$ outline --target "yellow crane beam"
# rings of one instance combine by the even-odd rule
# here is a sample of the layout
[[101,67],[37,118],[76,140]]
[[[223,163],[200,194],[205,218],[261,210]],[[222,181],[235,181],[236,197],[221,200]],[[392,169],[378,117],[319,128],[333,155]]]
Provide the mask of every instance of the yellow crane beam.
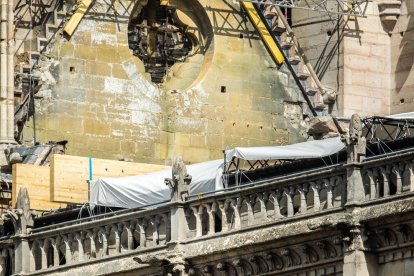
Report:
[[81,0],[75,12],[67,23],[64,28],[64,32],[71,37],[73,33],[77,27],[89,8],[92,2],[92,0]]
[[241,1],[242,4],[252,23],[258,32],[269,51],[272,56],[278,65],[282,64],[284,61],[284,57],[281,51],[275,41],[273,37],[269,32],[261,18],[253,3]]

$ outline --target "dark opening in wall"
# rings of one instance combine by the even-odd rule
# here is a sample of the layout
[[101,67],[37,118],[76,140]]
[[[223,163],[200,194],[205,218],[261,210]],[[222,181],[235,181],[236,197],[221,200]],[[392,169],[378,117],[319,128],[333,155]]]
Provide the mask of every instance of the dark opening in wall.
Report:
[[244,37],[243,33],[240,33],[239,36],[239,38],[243,39]]
[[128,38],[129,46],[133,52],[144,64],[146,70],[151,76],[152,83],[163,83],[168,70],[177,62],[184,62],[187,57],[191,54],[194,46],[194,38],[187,32],[187,28],[180,22],[176,15],[177,9],[171,6],[160,5],[160,0],[149,1],[136,18],[131,19],[128,29]]
[[400,104],[403,104],[405,101],[405,99],[403,98],[401,99],[400,100]]
[[226,93],[226,86],[221,86],[221,93]]
[[75,71],[75,67],[74,66],[70,66],[69,71],[72,73],[76,72]]

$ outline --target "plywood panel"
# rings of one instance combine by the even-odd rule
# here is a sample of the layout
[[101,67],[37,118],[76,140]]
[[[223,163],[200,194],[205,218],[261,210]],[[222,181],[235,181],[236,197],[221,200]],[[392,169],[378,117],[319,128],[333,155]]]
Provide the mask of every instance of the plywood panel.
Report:
[[14,164],[12,170],[12,205],[14,209],[16,206],[16,202],[19,190],[23,186],[27,188],[29,194],[30,204],[31,209],[42,211],[66,207],[66,204],[62,203],[50,202],[50,167],[32,165],[30,164]]
[[51,182],[50,197],[52,201],[72,203],[76,203],[81,204],[87,202],[88,198],[88,186],[87,181],[92,173],[92,179],[108,177],[117,177],[137,175],[168,169],[168,166],[141,163],[137,163],[109,160],[91,158],[91,165],[92,171],[90,171],[90,160],[88,157],[84,157],[65,155],[53,155],[51,159],[50,173],[51,177]]

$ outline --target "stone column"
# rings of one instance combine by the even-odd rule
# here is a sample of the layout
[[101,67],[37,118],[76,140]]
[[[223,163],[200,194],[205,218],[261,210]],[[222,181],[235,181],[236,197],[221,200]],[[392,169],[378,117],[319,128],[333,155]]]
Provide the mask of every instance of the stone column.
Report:
[[366,142],[365,137],[362,136],[362,123],[360,118],[358,114],[353,114],[351,118],[349,130],[349,134],[341,138],[345,143],[347,147],[347,205],[355,204],[356,203],[365,201],[365,191],[361,171],[362,161],[365,157],[366,149]]
[[350,230],[348,234],[344,239],[345,251],[344,256],[343,275],[373,276],[377,275],[377,261],[375,256],[369,253],[365,245],[366,237],[363,232],[363,228],[359,226],[356,226]]
[[8,98],[7,91],[7,66],[8,30],[8,21],[7,23],[8,15],[7,17],[8,9],[8,0],[1,0],[0,15],[1,16],[0,20],[0,141],[7,141],[7,102]]
[[184,205],[184,201],[188,193],[188,186],[191,181],[191,176],[187,172],[186,167],[181,157],[177,157],[174,162],[172,169],[172,179],[165,179],[165,182],[169,187],[171,191],[171,202],[175,203],[171,207],[171,228],[171,241],[178,242],[186,238],[186,234],[188,231],[188,227],[185,214]]
[[26,236],[27,235],[21,235],[15,239],[15,251],[14,249],[15,260],[14,265],[15,263],[14,271],[22,273],[26,272],[30,272],[30,254],[31,250],[30,249],[28,240]]
[[14,135],[14,23],[13,0],[1,0],[0,13],[1,20],[0,27],[0,145],[3,149],[11,144],[15,144]]
[[14,264],[13,268],[15,273],[26,272],[30,272],[30,250],[28,238],[27,236],[34,224],[33,217],[36,214],[30,210],[30,201],[27,189],[25,187],[21,187],[18,194],[16,205],[16,209],[10,210],[5,211],[7,217],[12,221],[13,225],[16,235],[14,238],[14,245],[15,243],[14,252],[10,251],[10,255],[14,255],[14,257],[10,257]]

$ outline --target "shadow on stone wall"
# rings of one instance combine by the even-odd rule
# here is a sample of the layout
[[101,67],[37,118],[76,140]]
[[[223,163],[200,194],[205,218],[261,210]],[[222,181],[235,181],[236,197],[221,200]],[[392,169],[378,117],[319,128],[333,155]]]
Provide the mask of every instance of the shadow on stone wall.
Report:
[[[402,39],[398,49],[399,53],[399,57],[394,71],[395,75],[395,85],[396,93],[399,93],[404,87],[411,73],[412,68],[414,61],[414,45],[413,41],[414,37],[414,17],[413,15],[414,9],[410,9],[407,16],[408,18],[408,22],[404,30],[408,30],[406,32],[402,32],[399,34],[393,34],[396,35],[403,35]],[[395,51],[397,49],[391,49],[391,51]],[[395,47],[395,45],[391,45],[391,47]],[[390,57],[393,58],[394,54]]]

